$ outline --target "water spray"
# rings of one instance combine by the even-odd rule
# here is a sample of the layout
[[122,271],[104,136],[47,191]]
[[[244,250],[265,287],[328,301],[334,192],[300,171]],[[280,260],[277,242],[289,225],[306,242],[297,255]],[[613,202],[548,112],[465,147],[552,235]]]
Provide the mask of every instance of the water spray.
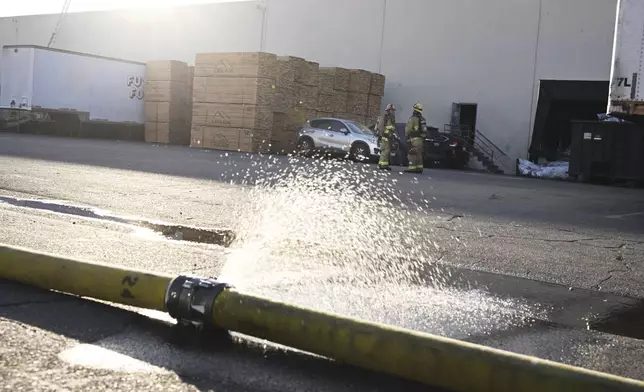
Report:
[[305,308],[241,292],[229,285],[216,279],[184,275],[172,276],[61,257],[0,244],[0,278],[59,292],[142,308],[167,312],[180,323],[193,325],[200,329],[217,329],[237,332],[333,359],[340,362],[422,383],[455,391],[589,392],[600,391],[644,391],[644,382],[561,364],[451,339]]

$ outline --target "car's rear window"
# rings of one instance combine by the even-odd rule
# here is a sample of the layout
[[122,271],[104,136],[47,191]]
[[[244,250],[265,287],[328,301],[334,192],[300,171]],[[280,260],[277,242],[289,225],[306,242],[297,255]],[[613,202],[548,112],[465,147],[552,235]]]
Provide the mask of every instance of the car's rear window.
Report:
[[312,120],[310,123],[311,127],[321,129],[331,130],[332,128],[332,123],[330,120],[318,119],[316,120]]

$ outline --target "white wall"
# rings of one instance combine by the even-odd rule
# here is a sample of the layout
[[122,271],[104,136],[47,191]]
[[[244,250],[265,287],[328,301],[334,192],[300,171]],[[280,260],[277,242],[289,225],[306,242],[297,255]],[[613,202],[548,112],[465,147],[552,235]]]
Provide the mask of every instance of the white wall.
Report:
[[[124,11],[95,12],[68,14],[64,20],[54,47],[64,49],[143,62],[154,59],[172,59],[184,61],[193,64],[196,52],[220,51],[258,51],[261,43],[261,30],[263,14],[259,1],[240,2],[167,8],[153,10],[139,9]],[[26,44],[46,46],[56,23],[58,15],[0,18],[0,45],[15,44]],[[18,20],[18,24],[11,20]]]
[[[479,104],[478,128],[513,158],[526,155],[535,110],[539,79],[608,80],[616,5],[616,0],[283,0],[267,0],[265,12],[260,1],[192,6],[161,10],[154,14],[147,10],[75,14],[70,14],[64,22],[55,47],[141,61],[159,58],[182,60],[193,63],[195,52],[264,50],[278,54],[302,56],[326,66],[334,65],[382,72],[387,77],[385,101],[399,105],[399,118],[404,121],[415,101],[425,104],[428,123],[441,127],[450,121],[451,102],[475,102]],[[46,45],[56,20],[56,16],[18,18],[19,35],[11,18],[0,19],[0,45],[17,43]]]
[[143,88],[142,84],[129,83],[134,80],[143,81],[145,77],[145,66],[140,63],[112,61],[90,56],[82,56],[46,50],[35,50],[33,76],[34,80],[33,97],[33,105],[48,109],[72,109],[89,114],[89,120],[137,123],[141,124],[145,123],[144,104],[141,93]]
[[387,75],[386,98],[401,107],[399,114],[410,115],[412,105],[417,101],[424,103],[428,123],[441,128],[450,121],[452,102],[478,102],[478,128],[511,156],[520,152],[512,147],[523,141],[528,130],[538,15],[538,2],[533,0],[492,0],[482,1],[460,0],[400,0],[388,2],[384,48],[383,73]]
[[33,75],[34,65],[34,49],[30,49],[17,51],[11,51],[5,48],[0,55],[8,57],[7,61],[2,61],[0,69],[0,85],[2,88],[0,91],[0,108],[12,108],[12,102],[14,107],[24,107],[31,108],[34,85]]
[[385,0],[268,0],[267,5],[265,43],[264,50],[281,55],[294,55],[318,62],[323,66],[335,66],[364,69],[378,72],[380,64],[382,25]]
[[535,81],[530,126],[523,152],[527,151],[534,124],[539,89],[538,82],[543,79],[605,81],[610,80],[610,72],[617,0],[541,0],[540,25],[536,62]]

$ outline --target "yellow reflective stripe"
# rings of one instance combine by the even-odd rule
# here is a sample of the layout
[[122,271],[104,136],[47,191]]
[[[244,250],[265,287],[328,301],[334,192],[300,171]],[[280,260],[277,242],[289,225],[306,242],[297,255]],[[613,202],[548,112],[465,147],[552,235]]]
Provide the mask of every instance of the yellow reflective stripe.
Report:
[[394,126],[389,125],[384,128],[387,130],[393,130],[394,128]]
[[387,161],[381,161],[377,164],[380,166],[389,166],[389,162]]
[[413,129],[415,131],[416,131],[420,128],[418,126],[414,126]]

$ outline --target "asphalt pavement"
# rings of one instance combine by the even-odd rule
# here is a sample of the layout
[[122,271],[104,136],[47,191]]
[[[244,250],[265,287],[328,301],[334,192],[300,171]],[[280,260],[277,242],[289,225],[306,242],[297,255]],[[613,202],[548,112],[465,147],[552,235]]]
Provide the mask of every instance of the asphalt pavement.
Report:
[[[402,167],[386,174],[369,165],[342,161],[266,156],[132,143],[0,134],[0,242],[53,253],[170,273],[190,272],[224,278],[250,291],[304,305],[453,337],[644,380],[641,301],[644,296],[644,191],[437,169],[418,175],[402,174]],[[416,386],[236,335],[231,342],[177,344],[170,321],[161,316],[4,283],[0,284],[0,385],[7,389],[44,390],[128,389],[207,390],[415,390]],[[237,234],[233,245],[186,239],[186,226],[214,232],[225,229]],[[170,234],[154,230],[160,225],[178,228]]]

